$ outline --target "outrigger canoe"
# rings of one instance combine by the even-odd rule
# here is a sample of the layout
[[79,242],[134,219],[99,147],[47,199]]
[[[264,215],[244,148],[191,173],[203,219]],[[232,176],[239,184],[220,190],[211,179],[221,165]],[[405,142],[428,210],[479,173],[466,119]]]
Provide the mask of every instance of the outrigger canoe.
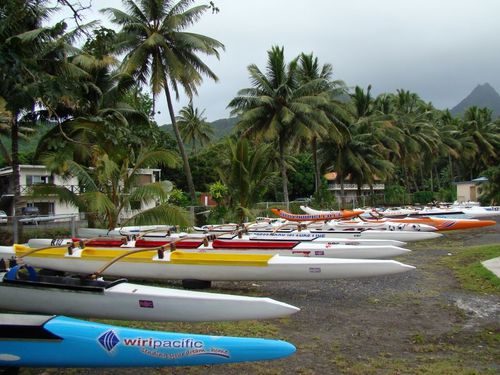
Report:
[[[407,217],[403,218],[391,218],[390,221],[405,224],[411,223],[420,225],[423,224],[432,226],[436,228],[436,230],[441,231],[457,230],[470,229],[496,225],[498,223],[493,220],[463,219],[439,218],[435,217]],[[382,222],[379,220],[370,220],[370,222]]]
[[251,297],[189,291],[128,283],[125,279],[106,281],[69,277],[40,275],[30,266],[24,266],[28,274],[19,273],[22,266],[17,265],[6,272],[0,272],[0,309],[14,311],[70,315],[91,318],[155,321],[210,321],[276,318],[292,314],[300,310],[296,307],[268,298]]
[[272,212],[279,217],[280,217],[289,221],[301,222],[312,221],[324,221],[340,219],[345,219],[358,216],[364,213],[364,210],[355,210],[351,211],[349,210],[331,211],[327,213],[315,214],[293,214],[277,208],[271,208]]
[[150,367],[205,365],[252,361],[272,360],[289,356],[295,352],[295,347],[288,342],[268,339],[215,336],[142,330],[84,321],[63,316],[0,314],[0,366],[5,367]]
[[277,255],[249,254],[192,253],[177,250],[172,252],[168,251],[143,249],[134,251],[83,248],[85,249],[74,249],[64,247],[35,250],[23,245],[14,245],[14,249],[10,247],[0,247],[0,258],[9,259],[13,257],[20,257],[32,266],[80,274],[98,274],[121,277],[144,279],[172,279],[183,280],[190,279],[211,281],[250,280],[298,280],[348,278],[354,278],[386,275],[408,271],[415,268],[393,260],[341,259],[298,257],[289,257]]
[[[259,226],[258,229],[251,226],[247,227],[243,231],[251,235],[258,235],[274,233],[302,234],[312,234],[319,237],[331,238],[354,239],[368,239],[391,240],[406,242],[415,241],[427,240],[441,237],[442,235],[433,231],[423,232],[412,228],[412,230],[401,230],[398,225],[385,229],[380,229],[357,227],[337,228],[322,224],[318,226],[317,223],[310,223],[306,225],[294,223],[286,223],[278,226],[272,225]],[[205,226],[194,229],[206,235],[211,234],[219,235],[224,233],[228,233],[228,229],[221,226]],[[235,227],[231,232],[233,233],[239,231]],[[405,226],[405,224],[400,225]]]
[[408,254],[410,250],[390,245],[356,245],[336,244],[324,242],[281,241],[238,239],[216,239],[204,242],[200,239],[191,239],[187,237],[171,241],[167,240],[130,240],[124,243],[119,239],[97,239],[75,242],[81,247],[96,249],[104,248],[109,249],[125,249],[134,250],[138,248],[147,248],[168,247],[172,250],[181,248],[183,252],[205,253],[238,254],[277,254],[287,256],[338,258],[363,259],[385,258]]
[[[298,232],[292,233],[269,232],[258,235],[252,234],[238,236],[240,235],[230,234],[221,235],[217,238],[226,240],[231,239],[243,239],[255,241],[296,241],[318,243],[327,243],[331,245],[348,245],[352,246],[363,245],[388,246],[403,246],[407,244],[402,241],[375,239],[358,239],[338,238],[334,239],[326,238],[324,235]],[[71,244],[82,240],[78,238],[66,238],[50,239],[36,238],[28,240],[27,245],[31,248],[53,246],[62,246]],[[191,239],[199,239],[205,237],[198,234],[191,235],[189,234],[184,234],[176,236],[167,236],[165,232],[163,236],[152,236],[144,235],[142,238],[147,241],[156,241],[160,240],[171,241],[176,241],[182,238]],[[102,237],[103,240],[109,237]]]
[[429,240],[441,237],[442,234],[434,232],[401,231],[380,230],[360,228],[356,230],[348,229],[341,230],[333,228],[323,228],[319,229],[308,229],[299,231],[291,229],[285,229],[274,232],[273,230],[266,231],[248,232],[253,235],[261,235],[271,233],[291,233],[310,234],[332,239],[342,238],[353,239],[380,239],[402,241],[407,242],[416,241]]

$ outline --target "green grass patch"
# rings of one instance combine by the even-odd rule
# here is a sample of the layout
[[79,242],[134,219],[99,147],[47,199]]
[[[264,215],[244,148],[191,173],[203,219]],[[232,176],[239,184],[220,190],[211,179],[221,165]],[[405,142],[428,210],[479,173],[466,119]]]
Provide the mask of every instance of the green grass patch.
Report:
[[484,267],[480,262],[500,256],[500,244],[488,245],[464,248],[459,250],[453,255],[442,259],[441,263],[453,270],[455,275],[458,279],[464,289],[479,293],[500,294],[500,278]]

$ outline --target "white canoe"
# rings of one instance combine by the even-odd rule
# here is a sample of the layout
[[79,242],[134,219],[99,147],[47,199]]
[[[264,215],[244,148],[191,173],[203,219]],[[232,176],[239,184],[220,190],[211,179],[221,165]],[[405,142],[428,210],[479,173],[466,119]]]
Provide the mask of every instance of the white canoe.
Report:
[[[353,246],[360,245],[391,246],[403,246],[407,244],[402,241],[378,239],[359,239],[337,238],[334,239],[328,238],[321,234],[316,234],[297,232],[292,233],[270,232],[266,232],[259,235],[258,234],[242,235],[241,239],[260,241],[295,241],[321,243],[327,243],[331,245],[349,245]],[[74,239],[69,238],[63,239],[51,239],[38,238],[34,239],[29,239],[27,245],[33,248],[51,246],[61,246],[68,245],[74,242]],[[152,236],[146,235],[141,238],[148,240],[156,241],[162,239],[170,241],[182,238],[203,239],[207,235],[197,234],[183,234],[179,235],[173,234],[169,236],[166,232],[161,235]],[[232,234],[218,236],[219,239],[235,239],[240,238],[236,235]]]
[[[132,254],[114,263],[103,271],[101,275],[143,279],[175,279],[180,280],[191,279],[212,281],[249,280],[302,280],[371,277],[399,273],[414,269],[414,267],[392,260],[346,259],[313,258],[305,257],[288,257],[277,255],[202,253],[190,253],[179,251],[161,253],[149,250],[139,253]],[[125,250],[85,249],[74,250],[70,256],[65,248],[53,248],[32,254],[22,259],[32,266],[75,273],[91,274],[109,264],[113,259],[128,252]],[[8,259],[15,255],[20,256],[31,249],[21,245],[14,245],[16,252],[10,247],[0,247],[0,257]]]
[[321,236],[325,238],[334,239],[340,238],[347,239],[379,239],[392,240],[406,242],[426,240],[429,240],[441,237],[442,234],[435,232],[424,232],[402,231],[374,230],[376,229],[355,230],[337,230],[333,229],[308,229],[300,231],[294,230],[286,230],[273,232],[272,230],[255,232],[250,231],[250,235],[264,235],[270,233],[290,233],[311,234]]
[[[187,237],[182,241],[175,244],[176,248],[184,252],[199,253],[248,254],[277,254],[285,256],[313,257],[336,258],[365,259],[385,258],[403,255],[411,251],[397,246],[387,245],[362,245],[336,244],[328,242],[315,242],[287,241],[251,240],[247,238],[217,239],[210,241],[205,245],[201,239],[193,239]],[[120,246],[120,240],[110,240],[100,239],[96,241],[88,241],[84,247],[111,249],[132,249],[164,246],[169,248],[170,243],[167,239],[151,241],[145,240],[131,240]],[[58,241],[51,241],[50,245],[44,245],[42,241],[28,241],[28,246],[33,248],[65,244]]]
[[[393,240],[377,239],[360,239],[338,238],[333,239],[325,237],[323,234],[306,233],[300,232],[285,233],[275,232],[276,233],[269,232],[265,232],[260,234],[251,234],[246,236],[242,236],[242,238],[247,238],[251,240],[282,240],[286,241],[293,240],[298,240],[304,242],[309,242],[320,243],[318,242],[328,243],[332,245],[349,245],[354,246],[358,245],[395,246],[402,246],[406,245],[406,242]],[[219,238],[225,238],[224,236]]]
[[[83,287],[78,279],[73,279],[42,276],[41,283],[22,280],[7,281],[3,279],[4,274],[0,274],[0,309],[36,313],[61,314],[92,318],[155,321],[212,321],[278,318],[292,314],[300,310],[296,307],[268,298],[251,297],[181,290],[128,283],[123,280],[115,282],[93,281],[85,283]],[[60,282],[66,279],[66,285]]]
[[340,230],[335,230],[311,229],[309,233],[320,234],[324,234],[327,238],[344,237],[358,239],[389,239],[407,242],[416,241],[429,240],[441,237],[442,234],[435,232],[392,231],[386,230],[381,230],[369,229],[356,231]]

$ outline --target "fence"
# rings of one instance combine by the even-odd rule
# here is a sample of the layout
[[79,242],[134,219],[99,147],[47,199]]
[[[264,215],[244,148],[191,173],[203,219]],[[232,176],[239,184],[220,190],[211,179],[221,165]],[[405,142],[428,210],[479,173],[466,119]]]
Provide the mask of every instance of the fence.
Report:
[[[91,217],[88,213],[77,213],[73,214],[47,215],[2,216],[0,216],[0,245],[11,245],[14,243],[22,243],[30,238],[51,237],[49,238],[64,237],[71,237],[73,238],[81,236],[80,229],[84,228],[88,228]],[[191,221],[195,225],[201,225],[206,224],[206,217],[211,210],[205,206],[192,206],[187,208]],[[161,223],[164,224],[172,224],[170,223]]]
[[63,235],[74,237],[78,237],[78,229],[87,226],[87,222],[85,215],[75,214],[69,215],[45,215],[5,216],[0,216],[0,242],[5,245],[12,245],[12,243],[17,243],[24,242],[26,238],[38,237],[40,235],[51,235],[55,237]]

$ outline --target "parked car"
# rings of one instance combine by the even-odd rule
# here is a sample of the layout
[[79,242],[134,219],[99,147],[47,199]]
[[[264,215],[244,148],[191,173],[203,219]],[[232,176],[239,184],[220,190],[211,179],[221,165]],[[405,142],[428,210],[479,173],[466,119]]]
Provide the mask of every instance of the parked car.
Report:
[[7,223],[8,219],[7,216],[8,216],[5,211],[0,210],[0,223]]
[[39,209],[38,207],[34,206],[28,206],[22,208],[22,215],[27,216],[36,216],[40,214]]

